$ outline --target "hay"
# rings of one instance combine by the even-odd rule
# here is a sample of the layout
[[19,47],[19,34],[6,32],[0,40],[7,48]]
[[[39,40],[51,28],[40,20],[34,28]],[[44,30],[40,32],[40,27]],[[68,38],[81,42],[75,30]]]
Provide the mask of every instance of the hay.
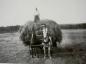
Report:
[[31,21],[27,22],[22,28],[20,31],[20,38],[23,42],[25,45],[30,45],[31,35],[34,31],[34,38],[33,42],[34,40],[33,44],[41,44],[42,42],[41,43],[38,37],[36,37],[35,32],[38,31],[39,32],[41,25],[42,24],[46,24],[47,28],[48,26],[49,31],[48,31],[51,36],[52,36],[53,44],[55,46],[56,46],[56,42],[61,42],[62,38],[62,33],[58,24],[54,21],[46,19],[47,20],[39,20],[41,21],[34,23],[36,22]]

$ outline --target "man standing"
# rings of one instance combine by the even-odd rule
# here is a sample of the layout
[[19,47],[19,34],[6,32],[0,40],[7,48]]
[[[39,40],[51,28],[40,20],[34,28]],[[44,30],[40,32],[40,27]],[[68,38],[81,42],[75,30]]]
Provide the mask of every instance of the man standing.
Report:
[[38,8],[37,10],[37,7],[35,11],[34,22],[38,22],[40,20]]

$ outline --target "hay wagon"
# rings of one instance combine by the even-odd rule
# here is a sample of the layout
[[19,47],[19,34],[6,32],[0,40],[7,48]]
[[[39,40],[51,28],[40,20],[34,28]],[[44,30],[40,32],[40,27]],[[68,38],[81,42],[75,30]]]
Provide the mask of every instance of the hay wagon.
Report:
[[[39,17],[39,14],[37,14],[36,16],[35,14],[34,21],[28,21],[20,30],[20,38],[23,42],[25,45],[29,45],[30,52],[32,55],[37,53],[39,52],[35,49],[45,50],[43,51],[44,55],[45,58],[46,54],[46,48],[48,48],[48,56],[51,57],[50,53],[51,55],[50,51],[52,47],[57,47],[57,43],[59,42],[59,44],[62,40],[62,34],[61,30],[59,26],[56,22],[52,20],[46,19],[41,20]],[[37,12],[37,9],[36,10]]]

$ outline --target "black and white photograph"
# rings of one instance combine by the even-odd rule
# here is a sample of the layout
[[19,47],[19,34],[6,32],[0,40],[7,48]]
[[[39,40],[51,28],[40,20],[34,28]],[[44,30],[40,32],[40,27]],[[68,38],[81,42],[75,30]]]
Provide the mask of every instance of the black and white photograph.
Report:
[[0,0],[0,64],[86,64],[86,0]]

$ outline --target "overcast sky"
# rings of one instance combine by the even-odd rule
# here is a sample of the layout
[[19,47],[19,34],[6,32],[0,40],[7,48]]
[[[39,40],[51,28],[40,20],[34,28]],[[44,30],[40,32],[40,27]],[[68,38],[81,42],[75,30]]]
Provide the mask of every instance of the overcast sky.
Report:
[[25,24],[27,21],[32,20],[33,20],[34,15],[34,11],[36,7],[39,9],[41,19],[47,19],[45,18],[50,19],[51,19],[55,21],[59,24],[69,24],[74,23],[72,24],[79,23],[86,23],[86,0],[0,0],[0,26],[12,25],[16,25],[20,24],[18,25]]

